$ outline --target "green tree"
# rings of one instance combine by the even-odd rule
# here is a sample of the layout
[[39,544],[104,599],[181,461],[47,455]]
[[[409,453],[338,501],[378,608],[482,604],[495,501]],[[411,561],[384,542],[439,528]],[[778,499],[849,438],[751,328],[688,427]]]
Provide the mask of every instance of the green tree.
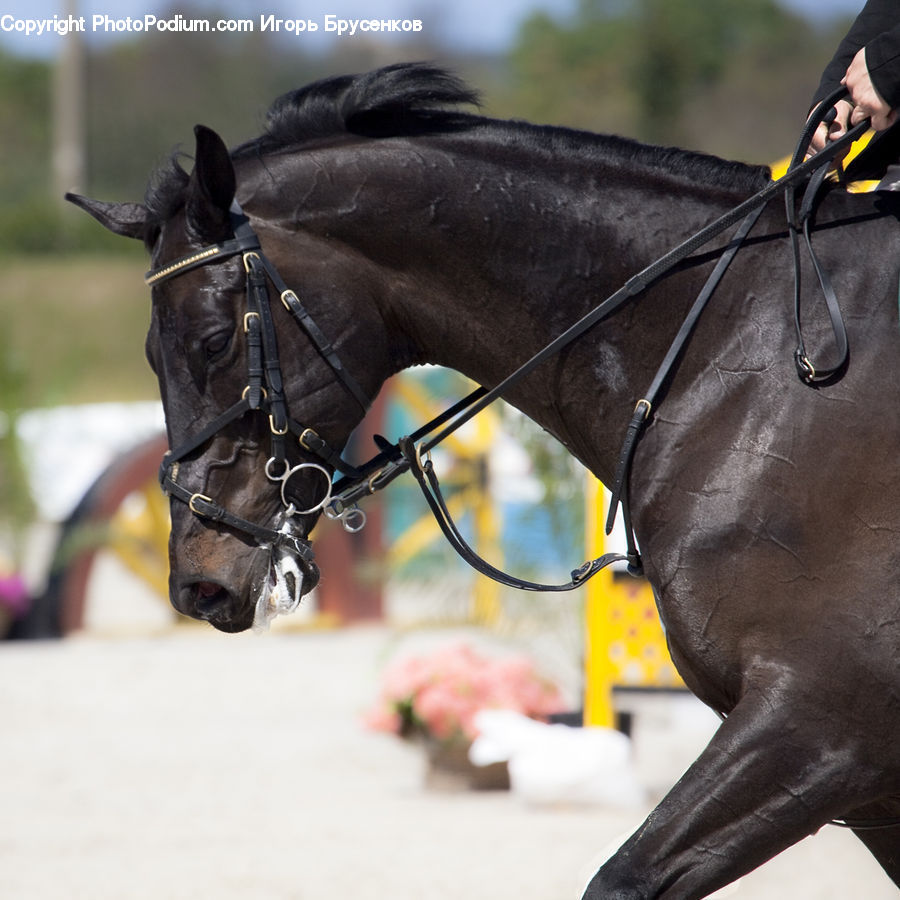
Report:
[[33,185],[46,182],[50,166],[50,120],[51,74],[49,65],[41,61],[17,59],[0,51],[0,195],[5,205],[19,201],[32,190]]
[[802,125],[818,77],[846,26],[845,21],[818,28],[773,0],[584,0],[568,21],[537,13],[524,24],[510,56],[511,78],[502,102],[514,115],[547,122],[625,134],[655,143],[680,145],[739,158],[767,161],[788,152]]

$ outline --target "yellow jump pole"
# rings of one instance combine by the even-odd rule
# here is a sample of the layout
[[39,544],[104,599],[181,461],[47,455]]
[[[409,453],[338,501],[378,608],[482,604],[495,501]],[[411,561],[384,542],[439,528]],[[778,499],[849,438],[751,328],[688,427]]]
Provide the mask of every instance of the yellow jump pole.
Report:
[[[501,521],[491,490],[487,466],[487,455],[476,460],[479,471],[479,490],[473,512],[474,519],[475,544],[481,555],[490,560],[497,560],[502,567]],[[496,625],[500,619],[502,610],[500,584],[478,573],[475,577],[473,597],[473,617],[476,622],[483,625]],[[477,431],[476,446],[489,448],[496,439],[497,421],[495,417],[482,414],[474,421]]]
[[[608,567],[597,574],[586,585],[584,720],[584,726],[613,728],[614,716],[612,697],[613,681],[613,668],[609,650],[609,621],[613,579],[612,569]],[[585,528],[587,558],[596,558],[605,552],[605,537],[603,525],[606,515],[607,495],[599,481],[588,473],[586,477],[586,505]]]

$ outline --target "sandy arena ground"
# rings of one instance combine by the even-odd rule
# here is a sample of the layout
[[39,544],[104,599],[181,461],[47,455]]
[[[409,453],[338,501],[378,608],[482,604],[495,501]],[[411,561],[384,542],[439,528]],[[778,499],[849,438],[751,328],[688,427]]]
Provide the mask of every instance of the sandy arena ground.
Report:
[[[510,793],[436,793],[423,788],[420,752],[390,737],[367,733],[358,718],[373,697],[379,669],[396,638],[388,628],[371,627],[329,632],[228,636],[193,627],[153,638],[0,644],[0,897],[18,900],[187,900],[191,898],[274,900],[461,900],[575,900],[606,847],[637,826],[648,809],[532,808]],[[897,892],[852,835],[831,826],[742,880],[734,894],[740,900],[894,898]],[[692,701],[655,699],[638,710],[634,749],[637,768],[651,795],[658,797],[701,747],[714,724]]]

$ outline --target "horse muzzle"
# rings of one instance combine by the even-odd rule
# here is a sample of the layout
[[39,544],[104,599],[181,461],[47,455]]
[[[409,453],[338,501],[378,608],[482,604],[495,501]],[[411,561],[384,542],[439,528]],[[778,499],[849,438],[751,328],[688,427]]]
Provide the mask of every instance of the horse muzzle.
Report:
[[214,568],[215,576],[198,573],[171,580],[171,601],[176,610],[189,617],[205,621],[224,632],[234,633],[252,628],[265,629],[276,615],[293,612],[306,594],[313,590],[319,579],[319,569],[310,558],[296,556],[284,548],[258,548],[249,567],[245,558],[238,559],[228,572],[220,564]]

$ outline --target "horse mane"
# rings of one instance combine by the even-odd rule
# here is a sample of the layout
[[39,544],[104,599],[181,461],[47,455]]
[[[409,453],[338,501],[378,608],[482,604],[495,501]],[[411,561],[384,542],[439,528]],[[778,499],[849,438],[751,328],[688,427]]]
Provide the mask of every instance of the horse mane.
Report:
[[454,74],[426,63],[397,63],[367,73],[340,76],[324,79],[283,95],[274,101],[267,114],[264,134],[232,151],[235,158],[274,152],[317,140],[349,134],[376,138],[434,132],[464,126],[475,117],[463,115],[454,109],[460,105],[479,105],[479,95]]
[[[454,74],[426,63],[398,63],[367,73],[326,78],[278,97],[269,109],[263,134],[231,150],[234,159],[250,158],[297,147],[315,140],[356,134],[373,138],[441,131],[462,126],[476,117],[464,117],[447,108],[467,104],[478,105],[479,95]],[[149,226],[159,228],[181,208],[189,176],[181,164],[183,152],[175,151],[153,172],[145,196]]]
[[[479,96],[454,74],[427,63],[397,63],[367,73],[326,78],[278,97],[269,109],[263,133],[231,151],[236,160],[302,148],[312,142],[350,137],[380,138],[465,131],[501,139],[553,155],[574,154],[597,164],[616,162],[647,172],[661,173],[688,182],[750,193],[759,189],[769,177],[768,167],[727,161],[703,153],[647,145],[631,139],[518,121],[498,121],[458,110],[461,105],[478,105]],[[162,225],[182,204],[187,178],[177,152],[155,173],[144,200],[153,220]]]
[[144,204],[147,211],[146,240],[149,250],[155,242],[158,231],[167,221],[173,217],[184,204],[189,175],[182,166],[180,161],[184,154],[180,151],[174,151],[152,174],[145,193]]

